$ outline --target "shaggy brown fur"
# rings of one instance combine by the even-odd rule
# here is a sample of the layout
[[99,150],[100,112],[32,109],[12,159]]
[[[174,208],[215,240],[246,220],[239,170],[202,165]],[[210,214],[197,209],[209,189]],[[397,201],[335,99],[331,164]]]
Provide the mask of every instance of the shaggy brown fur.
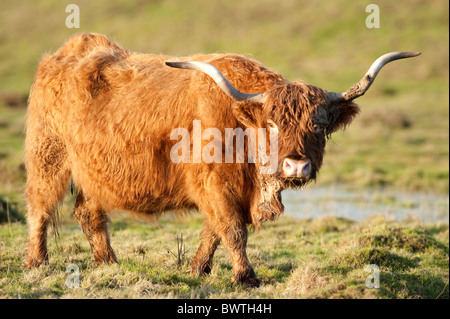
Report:
[[[170,140],[170,133],[175,128],[188,128],[191,133],[193,120],[201,119],[202,128],[214,127],[224,132],[225,128],[267,127],[269,118],[279,127],[279,163],[286,157],[309,158],[312,162],[314,178],[322,163],[326,136],[349,123],[359,110],[352,101],[332,106],[326,102],[325,90],[298,82],[289,82],[281,75],[246,57],[234,54],[218,54],[198,55],[182,58],[134,53],[120,47],[104,36],[96,34],[77,34],[69,39],[54,55],[44,56],[38,67],[30,95],[26,127],[25,160],[27,172],[26,196],[28,205],[29,243],[27,266],[32,267],[38,266],[48,260],[46,244],[47,226],[52,219],[57,205],[62,199],[71,177],[77,187],[78,193],[74,213],[90,244],[97,264],[116,261],[107,232],[108,213],[114,210],[121,210],[145,216],[158,215],[167,210],[199,209],[203,213],[205,221],[200,246],[192,264],[192,273],[199,275],[210,273],[214,251],[221,241],[228,249],[232,260],[234,281],[257,286],[259,282],[246,255],[247,223],[259,227],[264,220],[273,220],[283,212],[280,193],[283,188],[300,186],[309,181],[284,179],[276,175],[261,175],[256,164],[184,163],[174,164],[170,159],[170,149],[177,141]],[[202,60],[216,66],[237,89],[246,93],[266,92],[268,99],[263,103],[237,103],[224,94],[205,73],[169,68],[164,61]]]

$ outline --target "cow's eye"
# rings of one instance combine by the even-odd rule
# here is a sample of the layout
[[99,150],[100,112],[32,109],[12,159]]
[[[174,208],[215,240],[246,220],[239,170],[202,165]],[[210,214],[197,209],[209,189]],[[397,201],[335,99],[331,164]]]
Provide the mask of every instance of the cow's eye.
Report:
[[267,124],[269,127],[269,128],[273,129],[277,129],[277,125],[271,120],[269,120],[268,119]]

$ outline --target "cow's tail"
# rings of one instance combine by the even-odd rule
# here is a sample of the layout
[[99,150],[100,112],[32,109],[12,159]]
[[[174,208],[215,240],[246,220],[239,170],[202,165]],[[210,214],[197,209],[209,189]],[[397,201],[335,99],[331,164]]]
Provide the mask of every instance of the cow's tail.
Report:
[[47,224],[53,225],[57,235],[59,220],[59,206],[67,189],[70,176],[70,166],[68,162],[68,153],[60,129],[64,121],[61,111],[62,107],[62,95],[61,88],[63,84],[59,78],[59,67],[55,60],[52,56],[45,56],[38,67],[28,102],[28,106],[25,130],[26,131],[24,157],[27,179],[25,193],[28,211],[27,216],[30,232],[30,254],[28,265],[32,266],[43,262],[46,257],[44,250]]

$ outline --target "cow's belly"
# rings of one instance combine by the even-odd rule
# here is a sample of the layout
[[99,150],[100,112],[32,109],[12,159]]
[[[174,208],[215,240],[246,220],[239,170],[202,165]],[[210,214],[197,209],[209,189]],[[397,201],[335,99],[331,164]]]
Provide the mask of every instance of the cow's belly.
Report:
[[122,210],[152,214],[167,210],[189,208],[193,206],[187,195],[183,193],[184,173],[182,169],[170,161],[165,152],[165,147],[151,146],[138,150],[134,148],[106,145],[98,145],[92,146],[77,143],[68,148],[72,175],[75,185],[79,188],[88,196],[97,200],[105,210]]

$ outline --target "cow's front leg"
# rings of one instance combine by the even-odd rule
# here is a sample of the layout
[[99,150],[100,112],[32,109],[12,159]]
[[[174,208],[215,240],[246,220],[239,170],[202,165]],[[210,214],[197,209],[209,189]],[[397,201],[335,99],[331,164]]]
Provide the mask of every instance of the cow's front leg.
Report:
[[205,221],[203,228],[200,246],[192,263],[191,269],[192,275],[203,276],[208,274],[211,272],[214,253],[217,247],[220,242],[220,238],[211,226],[209,222]]
[[[232,263],[233,275],[233,282],[240,283],[253,287],[259,286],[260,282],[256,277],[255,273],[247,257],[246,250],[248,231],[241,210],[237,207],[229,205],[216,205],[203,210],[206,214],[206,218],[208,221],[208,227],[216,233],[218,237],[229,251]],[[212,258],[212,255],[205,254],[205,250],[211,252],[213,245],[209,244],[202,240],[199,250],[195,258],[209,256]],[[225,202],[218,200],[213,202],[216,204]]]
[[246,250],[248,231],[244,222],[236,221],[233,223],[227,223],[226,225],[222,224],[223,230],[222,239],[225,245],[229,250],[231,256],[233,272],[233,281],[236,283],[241,283],[253,287],[258,287],[261,283],[257,278],[253,269],[247,257]]

